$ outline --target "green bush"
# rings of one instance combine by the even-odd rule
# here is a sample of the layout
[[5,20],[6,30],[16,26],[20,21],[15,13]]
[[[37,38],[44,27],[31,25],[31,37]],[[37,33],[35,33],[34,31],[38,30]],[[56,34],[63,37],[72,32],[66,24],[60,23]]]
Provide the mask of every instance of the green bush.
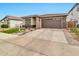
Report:
[[71,28],[70,31],[74,33],[79,35],[79,28]]
[[76,32],[76,28],[70,28],[71,32]]
[[1,28],[7,28],[10,27],[6,24],[3,24],[2,23]]
[[[4,31],[1,32],[7,33],[11,34],[9,33],[15,33],[20,32],[18,28],[11,28],[11,29]],[[21,31],[22,31],[22,30],[21,29]]]
[[79,28],[79,24],[77,24],[78,29]]
[[79,28],[70,28],[71,33],[72,31],[79,39]]

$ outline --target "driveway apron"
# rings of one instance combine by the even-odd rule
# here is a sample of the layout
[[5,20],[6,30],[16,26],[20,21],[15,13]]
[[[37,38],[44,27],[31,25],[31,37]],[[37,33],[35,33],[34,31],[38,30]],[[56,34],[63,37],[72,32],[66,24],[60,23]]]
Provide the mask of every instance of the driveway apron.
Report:
[[30,55],[35,56],[33,55],[37,56],[36,55],[44,56],[42,55],[49,56],[56,56],[61,55],[59,56],[70,55],[79,55],[79,44],[72,36],[66,29],[57,29],[43,28],[44,29],[40,29],[27,33],[26,34],[21,36],[14,39],[13,37],[13,39],[5,40],[0,40],[0,55],[27,55],[25,56]]

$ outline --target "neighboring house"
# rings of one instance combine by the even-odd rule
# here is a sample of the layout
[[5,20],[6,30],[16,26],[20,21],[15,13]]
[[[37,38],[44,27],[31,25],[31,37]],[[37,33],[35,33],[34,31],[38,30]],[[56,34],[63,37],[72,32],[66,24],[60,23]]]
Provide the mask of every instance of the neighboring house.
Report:
[[68,13],[66,20],[67,22],[72,21],[73,21],[77,24],[75,25],[79,24],[79,3],[78,3],[74,5],[72,9],[71,7],[71,9]]
[[5,17],[0,21],[4,23],[4,24],[8,24],[10,28],[16,28],[23,25],[23,19],[19,17],[11,16],[7,16]]

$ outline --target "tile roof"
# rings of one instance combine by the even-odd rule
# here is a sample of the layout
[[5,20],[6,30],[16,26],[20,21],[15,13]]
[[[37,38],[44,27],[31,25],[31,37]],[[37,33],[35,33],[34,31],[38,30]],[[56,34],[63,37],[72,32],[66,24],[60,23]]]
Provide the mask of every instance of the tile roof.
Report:
[[1,21],[7,18],[9,19],[7,20],[23,20],[23,18],[14,16],[5,16]]
[[7,16],[8,19],[17,20],[22,20],[22,18],[21,17],[11,16]]
[[65,13],[61,14],[48,14],[40,15],[40,17],[45,17],[56,16],[67,16],[67,14]]
[[22,18],[34,17],[44,17],[55,16],[67,16],[67,13],[62,13],[64,14],[47,14],[39,15],[35,15],[23,16]]

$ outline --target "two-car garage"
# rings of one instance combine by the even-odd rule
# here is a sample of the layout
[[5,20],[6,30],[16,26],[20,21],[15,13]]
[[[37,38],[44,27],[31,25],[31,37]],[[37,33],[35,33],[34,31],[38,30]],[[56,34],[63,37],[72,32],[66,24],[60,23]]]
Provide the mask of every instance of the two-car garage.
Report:
[[41,23],[42,21],[41,25],[42,23],[42,28],[65,28],[66,26],[66,16],[53,16],[49,17],[44,17],[40,18],[42,19]]

